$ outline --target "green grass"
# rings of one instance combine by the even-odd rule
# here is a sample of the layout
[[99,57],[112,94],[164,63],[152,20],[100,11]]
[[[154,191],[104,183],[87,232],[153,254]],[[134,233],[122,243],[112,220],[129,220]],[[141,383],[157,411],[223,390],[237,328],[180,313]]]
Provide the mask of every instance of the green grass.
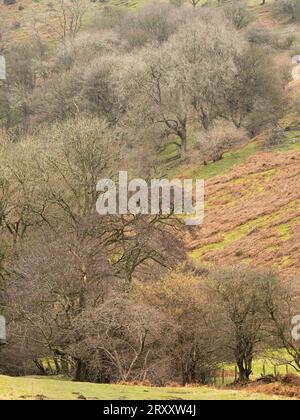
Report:
[[253,229],[264,227],[273,215],[263,215],[246,223],[231,231],[224,233],[223,240],[219,242],[212,243],[201,247],[189,253],[191,257],[199,259],[203,255],[208,252],[214,250],[223,249],[227,245],[239,240],[250,234]]
[[[287,241],[290,237],[290,227],[286,224],[278,224],[276,227],[276,221],[286,212],[292,208],[296,208],[297,205],[299,205],[299,201],[297,200],[282,207],[278,210],[272,213],[265,215],[264,214],[241,225],[235,229],[230,231],[224,232],[222,240],[205,245],[204,245],[199,248],[194,250],[189,253],[190,257],[198,260],[198,264],[202,256],[208,252],[220,249],[224,249],[224,247],[245,237],[250,234],[252,230],[264,228],[265,229],[272,225],[276,228],[280,237],[281,241]],[[288,262],[286,259],[280,263],[285,265],[290,263],[290,259]]]
[[233,166],[241,163],[249,157],[257,152],[258,148],[257,143],[253,142],[238,150],[225,153],[223,159],[217,162],[211,162],[205,166],[201,166],[200,170],[193,171],[188,174],[191,177],[195,179],[208,179],[218,175],[222,175],[228,172]]
[[192,400],[257,400],[262,399],[266,400],[279,398],[274,396],[230,390],[223,390],[205,387],[189,388],[161,388],[138,386],[112,385],[81,383],[77,383],[60,379],[52,378],[43,378],[31,377],[13,378],[5,376],[0,376],[0,399],[10,400],[19,399],[37,399],[42,396],[52,400],[74,400],[86,398],[87,399],[112,400],[171,400],[175,399]]
[[[275,373],[281,375],[286,375],[287,373],[291,373],[298,376],[300,375],[291,365],[287,366],[288,361],[291,361],[291,358],[288,354],[286,350],[283,349],[275,351],[274,350],[266,351],[254,359],[252,369],[253,372],[251,377],[252,381],[257,379],[263,375],[275,375]],[[230,371],[234,372],[235,364],[226,364],[220,367],[226,371]],[[234,380],[234,376],[230,377],[226,376],[226,384],[231,384]],[[221,378],[219,378],[218,383],[221,384]]]
[[142,6],[149,2],[149,0],[111,0],[109,3],[109,5],[115,7],[119,7],[134,8]]
[[286,224],[281,224],[277,226],[277,229],[280,235],[280,238],[284,241],[290,239],[290,230],[288,225]]

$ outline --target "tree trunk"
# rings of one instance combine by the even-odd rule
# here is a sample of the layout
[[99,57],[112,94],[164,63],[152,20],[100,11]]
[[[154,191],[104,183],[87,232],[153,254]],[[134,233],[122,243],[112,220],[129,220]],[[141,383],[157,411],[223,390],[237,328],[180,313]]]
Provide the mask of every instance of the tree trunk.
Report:
[[43,363],[36,359],[34,359],[34,362],[36,366],[39,370],[42,375],[47,375],[47,372],[43,364]]
[[69,376],[70,374],[70,366],[69,361],[66,357],[62,357],[61,360],[61,372],[65,375]]
[[243,383],[248,382],[252,373],[252,359],[244,360],[246,359],[242,359],[237,361],[237,365],[239,370],[239,382]]
[[185,158],[187,153],[187,133],[186,124],[186,120],[182,122],[182,126],[183,126],[181,130],[179,131],[178,132],[178,136],[180,137],[181,143],[181,147],[180,151],[182,159],[183,158]]
[[76,364],[75,381],[79,382],[83,382],[87,381],[87,368],[86,363],[79,359],[77,359]]
[[223,159],[223,150],[215,150],[212,155],[212,158],[214,163],[219,161]]
[[57,375],[61,373],[61,368],[59,358],[56,354],[55,357],[53,359],[56,371],[56,373]]
[[181,154],[182,158],[186,158],[187,150],[187,136],[185,132],[184,134],[181,138]]

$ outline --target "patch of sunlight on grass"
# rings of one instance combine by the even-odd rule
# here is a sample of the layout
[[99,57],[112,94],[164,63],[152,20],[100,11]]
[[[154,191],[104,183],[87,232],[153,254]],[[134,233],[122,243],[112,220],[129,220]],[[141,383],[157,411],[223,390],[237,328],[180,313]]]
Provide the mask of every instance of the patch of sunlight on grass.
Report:
[[255,229],[260,228],[265,226],[270,219],[270,215],[263,215],[242,225],[236,229],[228,232],[224,234],[222,241],[202,246],[202,247],[191,252],[190,255],[193,258],[198,258],[200,257],[209,251],[223,249],[225,246],[237,241],[248,235]]
[[300,148],[300,138],[296,140],[298,141],[292,142],[290,141],[283,144],[279,147],[276,149],[283,152],[287,152],[292,150],[296,150]]
[[277,226],[275,227],[280,235],[280,237],[283,241],[287,241],[290,237],[290,229],[288,225],[286,224],[281,224]]
[[276,173],[277,170],[274,168],[261,172],[258,172],[252,173],[230,180],[230,184],[234,185],[238,185],[246,183],[249,183],[249,180],[253,180],[256,185],[258,181],[269,182]]
[[133,8],[132,9],[145,5],[147,3],[149,3],[149,0],[111,0],[110,2],[110,6],[119,7]]
[[283,152],[297,149],[300,147],[300,130],[290,130],[292,131],[288,131],[284,134],[284,138],[282,143],[276,147],[272,148],[272,150],[276,150],[283,151]]
[[179,149],[177,145],[173,143],[168,143],[170,144],[167,144],[163,151],[162,151],[160,155],[163,160],[168,160],[177,157],[179,157]]
[[271,252],[275,252],[281,249],[280,248],[278,245],[272,245],[268,247],[264,250]]
[[242,259],[242,263],[245,264],[250,265],[253,261],[254,260],[250,257],[247,257]]
[[291,257],[286,255],[287,256],[284,256],[281,260],[280,265],[281,267],[285,267],[289,266],[292,262]]
[[[300,200],[296,200],[282,207],[277,211],[269,214],[260,216],[255,219],[251,220],[235,229],[231,231],[224,233],[222,241],[216,242],[209,244],[203,246],[190,252],[189,255],[193,258],[198,259],[208,252],[220,249],[222,249],[226,246],[241,239],[250,234],[253,230],[258,229],[264,228],[268,226],[270,222],[274,225],[277,219],[279,218],[289,210],[292,209],[296,210],[296,206],[300,204]],[[288,240],[290,237],[290,230],[288,224],[280,224],[276,226],[282,240]]]
[[[251,379],[256,379],[263,375],[275,374],[275,367],[277,375],[278,374],[284,375],[288,372],[300,376],[300,373],[295,370],[292,366],[287,367],[286,365],[291,361],[291,357],[290,357],[285,349],[281,349],[276,351],[272,350],[266,351],[255,358],[253,362],[253,373]],[[232,370],[234,373],[235,364],[225,364],[221,367],[227,370]]]

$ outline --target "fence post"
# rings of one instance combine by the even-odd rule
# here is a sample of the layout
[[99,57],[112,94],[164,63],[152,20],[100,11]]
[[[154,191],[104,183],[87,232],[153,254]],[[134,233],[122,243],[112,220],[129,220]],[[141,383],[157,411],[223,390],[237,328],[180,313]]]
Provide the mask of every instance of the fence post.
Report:
[[223,367],[222,372],[222,385],[226,384],[225,383],[225,370]]
[[264,363],[263,366],[263,376],[266,376],[266,367]]
[[238,369],[236,365],[235,367],[235,382],[237,382],[238,376]]
[[216,386],[216,373],[214,370],[213,377],[213,385]]

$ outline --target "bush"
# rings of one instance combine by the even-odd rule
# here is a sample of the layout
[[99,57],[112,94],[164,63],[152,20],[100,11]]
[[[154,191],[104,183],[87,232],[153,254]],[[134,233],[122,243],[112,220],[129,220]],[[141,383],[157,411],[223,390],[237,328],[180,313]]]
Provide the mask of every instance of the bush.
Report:
[[285,140],[285,130],[282,128],[275,127],[271,132],[271,133],[264,142],[263,141],[262,147],[266,149],[275,148],[276,148],[283,144]]
[[291,48],[295,41],[295,36],[292,34],[287,34],[283,35],[281,34],[277,34],[276,36],[275,34],[273,46],[278,49],[282,49],[283,50]]
[[111,123],[116,123],[121,115],[123,111],[119,98],[118,85],[116,81],[116,76],[113,71],[120,67],[120,62],[119,58],[112,56],[102,57],[91,62],[90,66],[86,70],[83,75],[83,82],[81,94],[81,97],[87,109],[93,113],[95,113],[104,117]]
[[124,19],[124,15],[125,13],[122,8],[110,7],[106,7],[100,10],[102,11],[97,13],[93,19],[92,26],[96,28],[101,28],[101,30],[106,29],[112,29],[120,25],[123,19]]
[[262,25],[258,24],[250,26],[247,32],[247,38],[250,43],[259,45],[270,44],[272,43],[273,39],[273,35],[271,31],[269,29]]
[[300,4],[299,0],[279,0],[275,2],[274,7],[274,11],[275,15],[278,15],[288,19],[292,21],[299,21],[300,19]]
[[225,6],[224,11],[226,17],[237,29],[241,29],[247,26],[253,20],[253,16],[246,4],[242,1],[239,0],[237,1],[229,4]]
[[289,49],[293,44],[295,40],[295,36],[292,34],[284,34],[280,32],[272,31],[262,25],[253,25],[248,29],[247,34],[247,38],[250,43],[258,45],[268,45],[274,48],[279,49]]
[[273,101],[271,96],[267,101],[262,100],[258,100],[255,104],[252,111],[248,116],[246,123],[247,130],[252,136],[256,136],[260,132],[265,129],[269,129],[275,127],[279,119],[283,116],[284,111],[286,108],[286,102],[285,98],[276,97],[274,94]]
[[205,154],[205,159],[210,158],[215,162],[221,160],[225,151],[237,145],[245,142],[248,138],[246,132],[242,129],[238,129],[232,124],[222,121],[215,124],[207,133],[201,134],[199,148],[201,152]]
[[131,13],[126,16],[121,24],[119,29],[121,37],[127,41],[130,48],[142,47],[148,43],[156,43],[160,44],[168,40],[171,35],[175,32],[178,24],[177,13],[176,15],[177,8],[171,5],[160,2],[154,2],[136,12]]

